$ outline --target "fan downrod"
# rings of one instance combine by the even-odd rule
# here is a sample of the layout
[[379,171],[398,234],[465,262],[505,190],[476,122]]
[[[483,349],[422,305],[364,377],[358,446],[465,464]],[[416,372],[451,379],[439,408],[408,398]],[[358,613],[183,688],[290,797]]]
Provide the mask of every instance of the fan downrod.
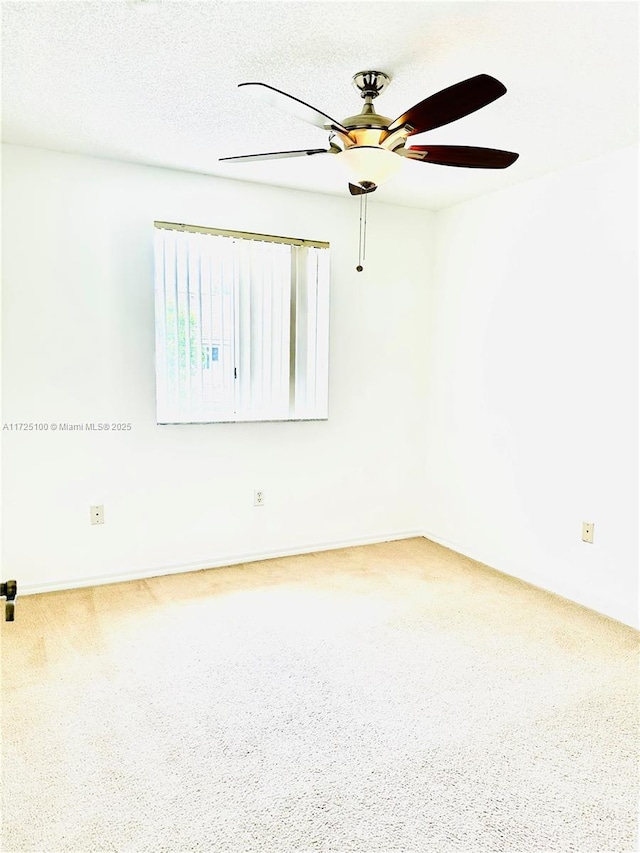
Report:
[[369,98],[374,99],[383,92],[391,80],[390,76],[383,72],[374,70],[360,72],[354,75],[352,82],[355,88],[360,92],[363,99]]

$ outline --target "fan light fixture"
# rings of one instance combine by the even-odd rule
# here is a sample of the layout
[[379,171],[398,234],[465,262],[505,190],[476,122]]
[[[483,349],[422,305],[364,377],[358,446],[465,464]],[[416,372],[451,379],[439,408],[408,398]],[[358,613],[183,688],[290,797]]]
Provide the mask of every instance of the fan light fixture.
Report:
[[396,174],[403,164],[402,158],[393,152],[380,146],[372,145],[358,145],[346,149],[337,154],[337,162],[341,163],[348,173],[351,182],[358,185],[369,184],[380,185]]

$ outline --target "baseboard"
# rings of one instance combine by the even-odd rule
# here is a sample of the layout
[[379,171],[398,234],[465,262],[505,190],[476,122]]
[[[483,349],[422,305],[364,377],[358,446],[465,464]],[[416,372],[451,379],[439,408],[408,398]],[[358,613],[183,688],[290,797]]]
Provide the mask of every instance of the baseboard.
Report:
[[479,552],[426,530],[414,530],[381,534],[372,534],[354,538],[301,545],[291,548],[276,549],[268,551],[228,554],[187,564],[162,565],[98,576],[65,579],[51,582],[19,585],[19,596],[118,583],[167,575],[184,573],[285,557],[400,540],[418,537],[422,537],[506,575],[517,579],[548,592],[634,628],[638,628],[637,620],[622,618],[615,603],[581,590],[554,589],[548,581],[542,580],[537,582],[506,566],[489,554]]
[[450,541],[424,529],[420,535],[427,539],[459,554],[467,557],[507,576],[523,581],[531,586],[557,596],[573,603],[636,629],[640,628],[637,617],[623,618],[620,614],[620,608],[615,601],[609,600],[588,590],[555,588],[547,579],[532,580],[511,567],[503,566],[501,560],[496,560],[489,554],[483,554],[458,543]]
[[421,531],[404,531],[384,534],[376,534],[348,539],[316,543],[268,551],[230,554],[215,557],[188,564],[179,564],[147,567],[131,571],[124,571],[107,575],[68,579],[43,583],[19,584],[19,596],[37,594],[71,589],[117,583],[167,575],[184,573],[284,557],[392,541],[424,536]]

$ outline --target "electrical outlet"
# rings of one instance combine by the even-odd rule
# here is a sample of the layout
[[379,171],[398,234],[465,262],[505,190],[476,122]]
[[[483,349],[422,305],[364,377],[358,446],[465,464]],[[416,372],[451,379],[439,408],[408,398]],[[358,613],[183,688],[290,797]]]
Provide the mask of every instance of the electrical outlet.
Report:
[[589,543],[594,543],[594,523],[588,522],[583,522],[582,527],[582,541]]
[[95,525],[98,524],[104,524],[104,505],[91,505],[90,508],[90,516],[91,524]]
[[254,492],[254,506],[258,507],[259,506],[263,506],[265,499],[264,492],[257,488]]

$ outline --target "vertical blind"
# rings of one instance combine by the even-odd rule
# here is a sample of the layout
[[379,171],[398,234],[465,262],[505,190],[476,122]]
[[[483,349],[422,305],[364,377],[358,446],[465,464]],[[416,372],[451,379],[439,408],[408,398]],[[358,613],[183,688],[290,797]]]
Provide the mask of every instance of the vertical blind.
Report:
[[329,247],[324,244],[155,222],[155,274],[157,423],[194,423],[226,421],[323,419],[327,417],[328,395],[329,285]]

